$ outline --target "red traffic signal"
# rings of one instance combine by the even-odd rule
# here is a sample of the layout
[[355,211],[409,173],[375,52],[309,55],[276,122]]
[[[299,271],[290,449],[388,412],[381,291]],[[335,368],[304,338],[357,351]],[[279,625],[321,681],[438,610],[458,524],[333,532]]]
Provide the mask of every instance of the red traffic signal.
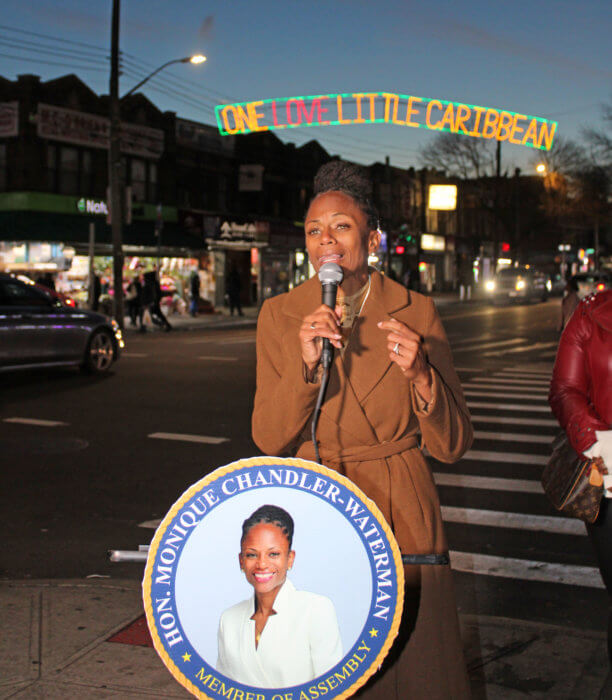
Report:
[[405,247],[402,245],[398,245],[395,249],[396,254],[401,255],[405,253]]
[[506,242],[502,242],[501,245],[501,252],[506,253],[510,252],[510,248],[511,248],[510,244]]

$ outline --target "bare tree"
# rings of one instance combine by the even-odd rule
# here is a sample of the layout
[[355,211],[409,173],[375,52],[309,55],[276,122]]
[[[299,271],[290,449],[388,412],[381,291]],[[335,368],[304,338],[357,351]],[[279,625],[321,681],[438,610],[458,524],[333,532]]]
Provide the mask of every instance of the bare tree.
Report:
[[420,151],[419,160],[422,166],[444,171],[450,176],[459,177],[465,179],[495,175],[495,152],[488,140],[480,139],[464,135],[448,133],[444,132],[437,135],[425,146]]
[[589,150],[589,154],[592,160],[597,166],[605,168],[609,174],[612,169],[612,102],[602,104],[602,116],[603,126],[598,129],[590,127],[583,129],[583,135],[587,143]]

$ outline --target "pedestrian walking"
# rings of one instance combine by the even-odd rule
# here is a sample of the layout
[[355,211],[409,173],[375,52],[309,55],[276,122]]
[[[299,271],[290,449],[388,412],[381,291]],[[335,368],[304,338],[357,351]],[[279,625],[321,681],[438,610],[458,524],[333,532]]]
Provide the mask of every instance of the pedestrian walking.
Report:
[[160,307],[161,296],[161,289],[156,271],[149,271],[144,274],[143,301],[143,305],[150,313],[151,319],[154,324],[162,327],[167,332],[173,329]]
[[190,315],[193,317],[197,316],[199,306],[200,292],[200,280],[199,275],[197,270],[193,270],[191,274],[190,281]]
[[230,266],[228,275],[226,288],[228,296],[230,315],[234,316],[234,309],[237,310],[238,315],[243,316],[243,314],[241,303],[241,291],[242,283],[241,278],[236,266],[232,263]]
[[137,274],[135,275],[128,285],[126,297],[129,317],[130,321],[132,327],[139,326],[140,330],[144,330],[143,317],[144,311],[142,301],[142,296],[143,292],[142,285]]

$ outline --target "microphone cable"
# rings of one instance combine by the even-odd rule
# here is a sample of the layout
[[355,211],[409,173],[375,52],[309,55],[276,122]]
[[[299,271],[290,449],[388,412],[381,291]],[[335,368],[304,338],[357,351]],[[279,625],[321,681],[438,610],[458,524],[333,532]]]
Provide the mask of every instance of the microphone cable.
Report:
[[316,438],[316,430],[321,409],[329,381],[330,371],[329,367],[323,367],[321,379],[321,384],[313,415],[312,424],[312,439],[317,463],[321,464],[318,446]]

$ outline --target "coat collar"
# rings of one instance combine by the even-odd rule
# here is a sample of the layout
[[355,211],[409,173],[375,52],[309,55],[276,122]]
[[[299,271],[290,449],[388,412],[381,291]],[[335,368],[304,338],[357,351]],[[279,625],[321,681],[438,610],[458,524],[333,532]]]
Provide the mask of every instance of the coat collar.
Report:
[[[392,314],[410,305],[410,292],[402,286],[392,282],[375,270],[370,268],[372,288],[369,296],[379,301],[379,309],[387,314]],[[321,303],[321,285],[316,275],[288,293],[283,304],[283,313],[290,317],[302,320],[304,316],[313,312]]]

